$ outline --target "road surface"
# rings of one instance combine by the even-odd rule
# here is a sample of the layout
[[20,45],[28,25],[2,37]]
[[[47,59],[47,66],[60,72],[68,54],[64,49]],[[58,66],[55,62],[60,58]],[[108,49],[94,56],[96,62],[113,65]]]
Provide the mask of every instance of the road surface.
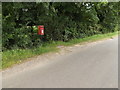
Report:
[[71,46],[71,52],[67,53],[63,55],[58,56],[51,59],[56,59],[42,66],[39,66],[39,63],[37,67],[33,65],[33,67],[22,72],[14,73],[11,74],[13,75],[9,75],[9,74],[4,76],[4,72],[3,75],[3,88],[118,88],[118,39],[116,36],[115,38],[97,42],[95,43],[81,46],[76,46],[73,50]]

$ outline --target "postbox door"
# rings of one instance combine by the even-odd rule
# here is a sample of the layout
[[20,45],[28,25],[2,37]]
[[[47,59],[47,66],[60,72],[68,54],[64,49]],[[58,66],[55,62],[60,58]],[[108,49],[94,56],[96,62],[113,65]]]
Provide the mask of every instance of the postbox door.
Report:
[[45,26],[42,25],[38,26],[38,35],[44,35],[44,27]]

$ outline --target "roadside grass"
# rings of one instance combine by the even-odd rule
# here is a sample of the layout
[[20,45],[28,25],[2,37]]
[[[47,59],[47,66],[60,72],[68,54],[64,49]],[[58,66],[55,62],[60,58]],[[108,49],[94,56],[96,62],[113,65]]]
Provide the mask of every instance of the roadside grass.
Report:
[[67,42],[59,41],[54,42],[56,41],[54,41],[50,43],[46,43],[42,46],[32,49],[23,49],[9,50],[2,52],[2,69],[5,69],[12,66],[16,64],[19,64],[25,61],[27,60],[25,59],[32,57],[46,53],[51,52],[56,52],[60,50],[56,47],[59,46],[68,46],[80,43],[81,44],[83,44],[87,42],[91,42],[103,39],[105,39],[118,35],[118,32],[112,32],[114,33],[101,34],[95,35],[81,39],[73,39]]

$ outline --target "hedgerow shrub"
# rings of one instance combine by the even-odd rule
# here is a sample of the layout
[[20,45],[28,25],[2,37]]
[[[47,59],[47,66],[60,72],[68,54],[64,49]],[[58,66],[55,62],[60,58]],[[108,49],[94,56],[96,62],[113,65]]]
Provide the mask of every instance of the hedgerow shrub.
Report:
[[[75,38],[82,38],[90,36],[97,34],[113,32],[115,31],[118,24],[117,20],[119,20],[118,15],[118,7],[118,3],[110,2],[71,2],[67,3],[63,2],[56,3],[58,2],[23,2],[25,3],[19,2],[10,2],[6,3],[2,3],[2,19],[3,23],[2,28],[3,26],[2,36],[3,40],[2,41],[3,50],[19,48],[25,49],[26,48],[33,48],[41,45],[46,42],[51,41],[68,41]],[[44,25],[45,29],[45,34],[46,35],[42,36],[37,35],[37,26],[40,25]]]

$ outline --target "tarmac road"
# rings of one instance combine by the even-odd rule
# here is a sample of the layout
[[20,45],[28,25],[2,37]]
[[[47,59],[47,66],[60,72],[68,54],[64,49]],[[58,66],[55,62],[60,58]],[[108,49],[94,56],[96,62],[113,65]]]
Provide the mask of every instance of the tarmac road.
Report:
[[118,39],[116,36],[115,38],[106,40],[93,44],[88,45],[87,47],[85,46],[81,47],[79,46],[75,47],[73,52],[71,48],[71,52],[54,58],[52,59],[56,59],[42,66],[42,67],[38,65],[36,68],[36,66],[19,73],[14,74],[13,72],[11,76],[9,75],[5,75],[5,77],[3,72],[3,88],[118,88]]

